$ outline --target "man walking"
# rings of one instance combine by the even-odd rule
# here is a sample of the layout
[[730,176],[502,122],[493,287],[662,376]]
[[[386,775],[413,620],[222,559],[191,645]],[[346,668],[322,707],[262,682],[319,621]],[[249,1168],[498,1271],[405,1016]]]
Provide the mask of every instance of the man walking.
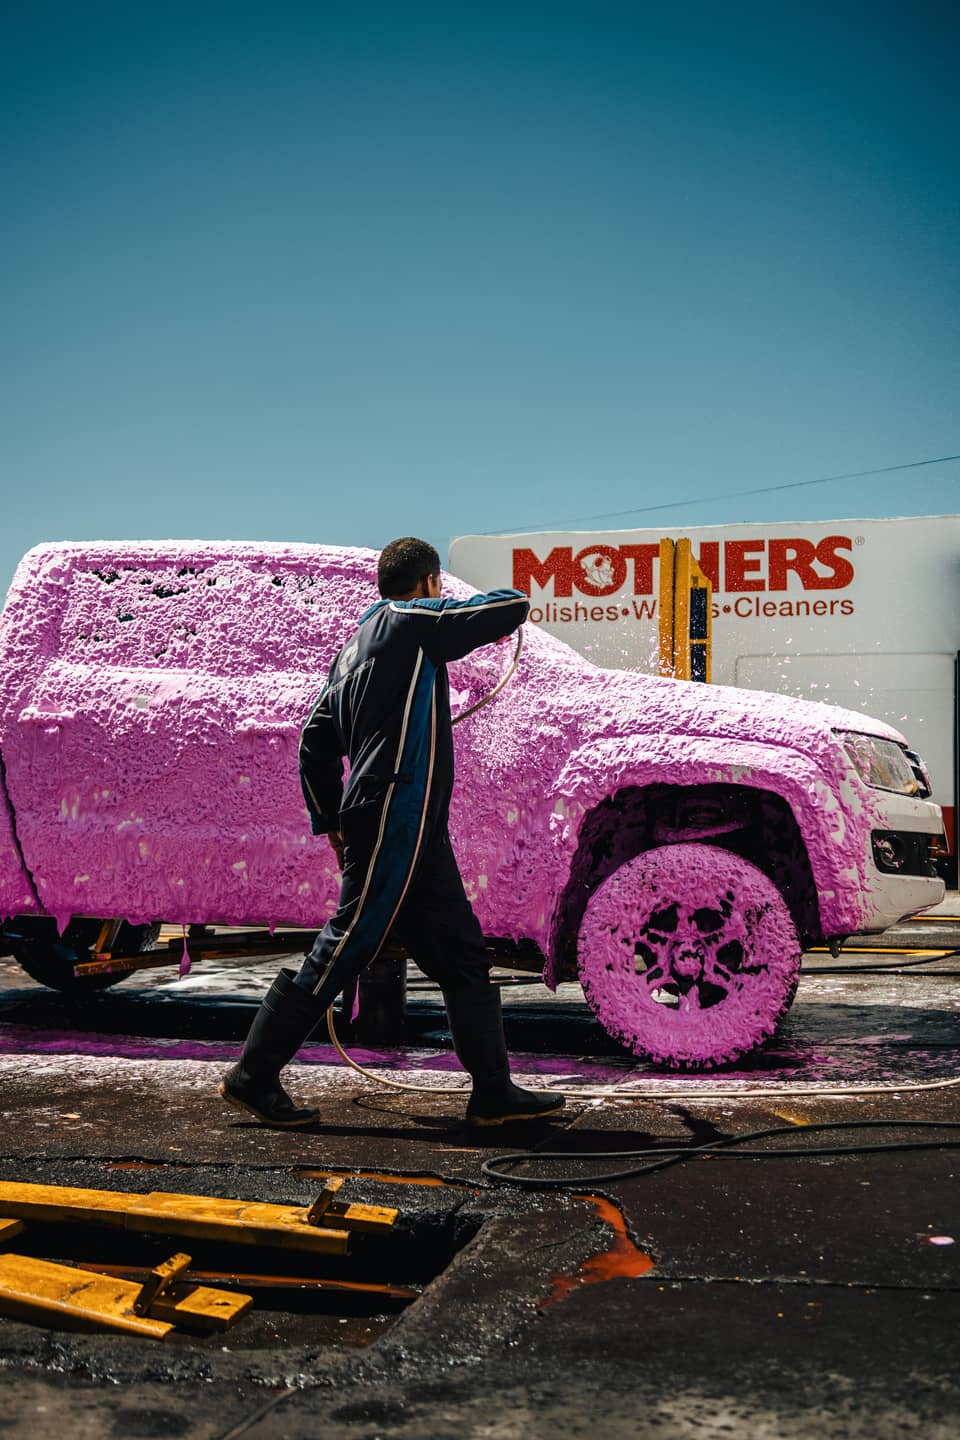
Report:
[[[300,748],[300,777],[314,834],[327,833],[343,872],[338,910],[322,930],[298,973],[281,971],[255,1017],[238,1064],[228,1071],[218,1089],[222,1097],[272,1125],[299,1126],[319,1118],[319,1110],[294,1105],[277,1077],[340,992],[374,959],[392,930],[404,942],[418,965],[442,989],[456,1052],[473,1083],[466,1114],[470,1125],[487,1126],[550,1115],[562,1109],[563,1097],[526,1092],[511,1082],[498,991],[489,978],[490,961],[479,924],[466,896],[448,834],[448,812],[455,774],[446,663],[510,634],[526,619],[530,602],[520,591],[500,590],[461,601],[442,598],[437,550],[422,540],[407,537],[388,543],[378,559],[378,587],[382,598],[362,616],[357,630],[335,658],[326,685],[303,729]],[[343,756],[351,763],[347,787],[343,788]]]

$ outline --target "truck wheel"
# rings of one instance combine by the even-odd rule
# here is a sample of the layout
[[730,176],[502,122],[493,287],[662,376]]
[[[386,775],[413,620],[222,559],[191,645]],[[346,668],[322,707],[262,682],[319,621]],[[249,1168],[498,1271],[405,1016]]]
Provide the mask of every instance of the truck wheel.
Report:
[[675,1069],[707,1069],[739,1059],[772,1036],[793,998],[799,978],[801,947],[788,907],[773,882],[752,864],[731,852],[704,844],[682,843],[644,851],[623,865],[598,887],[587,905],[578,938],[579,973],[587,1001],[606,1030],[633,1052]]
[[[16,960],[31,978],[46,986],[74,996],[87,994],[107,988],[126,978],[126,972],[78,977],[73,975],[73,966],[92,958],[92,950],[103,923],[96,919],[71,919],[61,937],[52,918],[42,917],[21,921],[23,937],[12,942],[11,949]],[[159,924],[131,925],[123,922],[115,945],[127,953],[147,950],[159,936]]]

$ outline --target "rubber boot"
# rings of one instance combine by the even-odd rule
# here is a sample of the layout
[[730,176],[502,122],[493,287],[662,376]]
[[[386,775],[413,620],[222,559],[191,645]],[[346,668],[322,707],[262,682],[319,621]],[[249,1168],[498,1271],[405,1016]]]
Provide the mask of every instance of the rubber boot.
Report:
[[485,988],[443,992],[456,1054],[474,1082],[466,1113],[466,1122],[473,1127],[491,1127],[514,1121],[538,1119],[560,1112],[565,1102],[563,1096],[542,1094],[522,1089],[511,1081],[503,1024],[499,990],[491,984]]
[[294,983],[292,970],[284,970],[279,974],[264,998],[248,1033],[239,1062],[228,1070],[217,1089],[220,1096],[229,1103],[246,1110],[266,1125],[289,1128],[310,1124],[320,1117],[318,1109],[297,1106],[279,1082],[279,1071],[289,1062],[322,1017],[308,993]]

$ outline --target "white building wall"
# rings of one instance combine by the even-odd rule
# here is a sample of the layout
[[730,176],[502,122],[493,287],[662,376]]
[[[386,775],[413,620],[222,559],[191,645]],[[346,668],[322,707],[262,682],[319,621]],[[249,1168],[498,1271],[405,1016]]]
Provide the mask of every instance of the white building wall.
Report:
[[481,589],[514,584],[532,596],[531,619],[602,666],[657,670],[657,547],[661,536],[686,537],[713,581],[713,680],[717,683],[772,690],[842,705],[888,721],[902,731],[930,765],[936,799],[952,812],[955,792],[955,675],[960,642],[960,516],[634,530],[460,537],[451,543],[450,570]]

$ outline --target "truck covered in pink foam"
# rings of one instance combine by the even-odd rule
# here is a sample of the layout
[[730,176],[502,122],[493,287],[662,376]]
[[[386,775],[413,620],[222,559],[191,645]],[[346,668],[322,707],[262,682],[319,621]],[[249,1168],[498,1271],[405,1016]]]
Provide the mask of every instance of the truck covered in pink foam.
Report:
[[[884,927],[943,896],[929,856],[943,829],[921,763],[896,731],[862,715],[764,693],[700,685],[596,667],[559,641],[529,625],[518,673],[495,701],[456,730],[458,778],[451,828],[466,887],[486,933],[543,965],[547,983],[578,976],[601,1022],[631,1048],[668,1064],[707,1065],[734,1058],[770,1034],[793,994],[802,945]],[[297,738],[335,652],[376,597],[374,551],[320,546],[181,541],[45,545],[32,550],[19,566],[0,620],[0,910],[15,954],[47,979],[77,954],[66,942],[112,919],[143,938],[159,923],[320,926],[335,907],[338,879],[334,854],[323,837],[312,836],[298,781]],[[450,668],[454,703],[465,709],[496,685],[506,662],[502,647],[488,647]],[[445,576],[446,593],[466,595],[469,588]]]

